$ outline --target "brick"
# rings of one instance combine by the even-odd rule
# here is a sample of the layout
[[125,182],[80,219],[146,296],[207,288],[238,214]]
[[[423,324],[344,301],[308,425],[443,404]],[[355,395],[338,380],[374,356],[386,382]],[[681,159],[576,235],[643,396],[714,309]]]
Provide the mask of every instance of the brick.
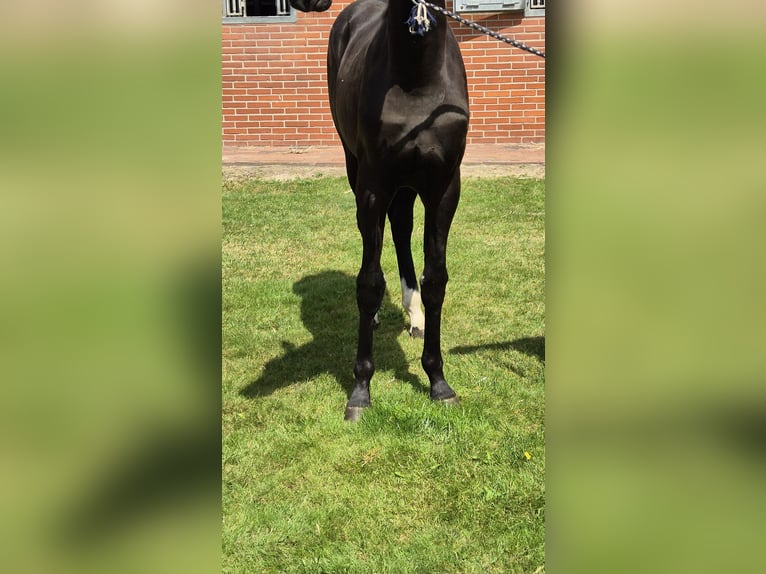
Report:
[[[349,4],[350,0],[337,0],[329,12],[322,14],[297,14],[297,23],[222,26],[222,140],[229,145],[241,145],[246,142],[280,145],[295,143],[338,144],[339,140],[332,123],[327,100],[326,53],[330,26],[342,8]],[[471,112],[472,112],[468,142],[505,143],[541,142],[545,137],[545,61],[451,22],[465,60],[469,83]],[[541,49],[545,46],[545,18],[524,18],[508,13],[482,14],[481,23]]]

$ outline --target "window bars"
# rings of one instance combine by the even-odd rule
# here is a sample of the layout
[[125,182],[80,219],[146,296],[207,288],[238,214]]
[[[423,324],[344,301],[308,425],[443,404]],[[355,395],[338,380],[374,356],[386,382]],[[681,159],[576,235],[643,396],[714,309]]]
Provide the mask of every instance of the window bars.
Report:
[[246,17],[246,4],[244,0],[226,0],[225,7],[225,17]]
[[290,16],[290,6],[288,0],[224,0],[224,17],[229,18],[247,18],[253,16]]

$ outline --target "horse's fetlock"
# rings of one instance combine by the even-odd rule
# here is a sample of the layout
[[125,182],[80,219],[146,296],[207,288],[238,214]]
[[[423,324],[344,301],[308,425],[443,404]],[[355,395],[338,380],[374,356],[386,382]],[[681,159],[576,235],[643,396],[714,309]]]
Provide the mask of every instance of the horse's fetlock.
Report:
[[422,366],[426,373],[433,373],[437,371],[441,371],[443,368],[443,360],[439,356],[431,354],[424,353],[422,356],[421,361]]
[[363,381],[369,382],[374,372],[374,363],[372,358],[367,358],[363,359],[357,359],[354,368],[354,375],[357,382]]

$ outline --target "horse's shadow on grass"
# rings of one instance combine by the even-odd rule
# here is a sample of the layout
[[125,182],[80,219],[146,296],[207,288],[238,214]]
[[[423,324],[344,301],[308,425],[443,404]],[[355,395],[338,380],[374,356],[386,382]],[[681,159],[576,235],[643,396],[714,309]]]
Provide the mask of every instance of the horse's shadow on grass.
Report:
[[216,493],[220,494],[220,465],[215,463],[221,460],[220,392],[221,370],[221,334],[220,259],[214,258],[183,267],[172,283],[166,299],[177,307],[170,309],[178,337],[196,374],[188,382],[202,387],[204,394],[199,400],[213,407],[190,418],[184,417],[179,421],[149,420],[156,430],[125,443],[87,477],[82,492],[73,495],[72,505],[56,516],[52,525],[54,541],[74,549],[91,550],[107,539],[123,533],[123,529],[173,510],[179,501],[215,500]]
[[[468,346],[461,346],[455,347],[449,350],[449,354],[465,354],[478,353],[484,351],[500,351],[515,350],[531,357],[535,357],[539,361],[544,364],[545,362],[545,340],[544,336],[535,336],[531,337],[524,337],[509,341]],[[511,365],[510,369],[518,375],[525,376],[525,373]]]
[[[338,271],[326,271],[318,274],[307,276],[293,284],[293,290],[301,299],[300,313],[303,324],[312,335],[312,340],[300,346],[288,340],[282,340],[283,353],[267,362],[261,375],[239,391],[240,395],[249,398],[268,396],[278,389],[299,382],[310,380],[322,374],[328,374],[336,380],[349,397],[353,388],[353,366],[356,349],[358,326],[358,313],[355,294],[356,284],[355,278]],[[393,369],[396,379],[410,383],[418,392],[429,391],[414,374],[410,373],[407,358],[397,339],[406,328],[403,312],[392,304],[387,291],[378,314],[381,322],[374,336],[374,356],[377,371]]]

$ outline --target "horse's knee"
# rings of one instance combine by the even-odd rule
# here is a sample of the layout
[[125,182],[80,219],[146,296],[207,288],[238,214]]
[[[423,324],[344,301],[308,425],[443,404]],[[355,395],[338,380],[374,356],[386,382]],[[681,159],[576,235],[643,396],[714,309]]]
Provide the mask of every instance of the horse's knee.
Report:
[[434,306],[439,306],[443,303],[446,290],[446,285],[449,279],[446,268],[438,271],[426,272],[421,278],[421,298],[425,307]]
[[357,278],[357,302],[360,312],[372,316],[376,314],[381,305],[385,291],[386,283],[382,271],[377,271],[368,273],[360,273]]

